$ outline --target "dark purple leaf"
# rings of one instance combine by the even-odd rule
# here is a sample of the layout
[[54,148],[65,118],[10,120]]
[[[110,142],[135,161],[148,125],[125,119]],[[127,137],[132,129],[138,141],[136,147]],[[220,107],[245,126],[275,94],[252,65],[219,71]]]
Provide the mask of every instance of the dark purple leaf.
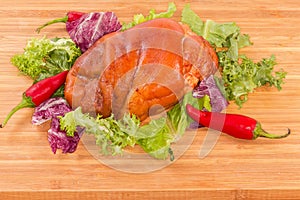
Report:
[[54,154],[56,153],[57,149],[61,149],[62,151],[62,153],[71,153],[75,152],[76,149],[84,130],[83,128],[78,128],[77,132],[75,132],[73,137],[69,136],[66,135],[66,132],[61,130],[60,127],[60,123],[58,118],[56,117],[52,118],[51,127],[48,131],[48,140],[51,148]]
[[83,128],[78,128],[76,133],[74,133],[74,137],[68,136],[67,137],[66,132],[60,129],[60,125],[59,116],[64,116],[68,112],[72,110],[66,101],[66,100],[61,97],[57,97],[55,98],[51,98],[42,103],[41,105],[35,108],[35,111],[32,117],[32,123],[35,125],[39,125],[49,120],[52,120],[50,129],[48,131],[48,140],[53,153],[56,153],[57,149],[61,149],[63,153],[73,153],[76,149],[84,130]]
[[32,124],[37,125],[39,125],[47,121],[52,119],[53,116],[61,116],[68,112],[72,110],[66,101],[66,100],[60,97],[56,97],[58,98],[51,98],[47,100],[37,107],[36,107],[32,117]]
[[225,109],[228,105],[228,102],[221,92],[216,83],[213,74],[206,79],[203,80],[193,91],[193,96],[197,98],[201,98],[205,95],[207,95],[210,97],[212,109],[213,112],[220,112]]
[[95,13],[87,13],[77,20],[71,22],[67,22],[66,25],[66,29],[68,32],[71,38],[75,43],[81,50],[83,52],[84,52],[99,39],[106,34],[120,30],[122,26],[117,17],[113,12],[97,12]]

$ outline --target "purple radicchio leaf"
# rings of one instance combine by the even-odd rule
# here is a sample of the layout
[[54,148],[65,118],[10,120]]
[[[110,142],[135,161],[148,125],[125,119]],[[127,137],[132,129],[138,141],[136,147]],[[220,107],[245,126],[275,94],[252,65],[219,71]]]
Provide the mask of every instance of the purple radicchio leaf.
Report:
[[193,96],[196,98],[202,98],[204,95],[208,95],[210,98],[212,109],[213,112],[220,112],[225,109],[228,105],[229,104],[228,102],[220,90],[216,83],[213,75],[210,75],[209,77],[201,81],[199,85],[194,88],[193,92]]
[[[212,110],[214,112],[220,112],[225,109],[228,105],[229,104],[217,85],[213,75],[210,75],[209,77],[201,81],[199,85],[194,88],[193,93],[193,97],[197,98],[201,98],[205,96],[206,95],[208,95],[210,98]],[[188,128],[195,129],[203,127],[202,125],[198,123],[193,121]]]
[[39,125],[47,121],[51,120],[53,116],[61,116],[68,112],[69,112],[72,110],[66,101],[66,100],[60,97],[56,97],[58,98],[51,98],[47,100],[37,107],[36,107],[32,117],[32,124],[37,125]]
[[60,122],[58,117],[54,117],[52,120],[51,124],[51,128],[48,131],[48,140],[51,148],[54,154],[56,153],[57,149],[61,149],[62,151],[62,153],[72,153],[76,150],[80,139],[83,133],[84,129],[82,128],[78,128],[73,137],[71,136],[67,136],[65,131],[61,130],[60,127]]
[[48,131],[48,140],[53,153],[56,153],[57,149],[61,149],[63,153],[73,153],[76,149],[84,130],[83,128],[78,128],[77,132],[74,133],[74,137],[67,136],[66,132],[60,129],[60,125],[59,116],[64,116],[68,112],[73,111],[69,105],[66,100],[61,97],[57,97],[55,98],[51,98],[47,100],[37,107],[35,109],[34,113],[32,117],[32,123],[35,125],[39,125],[47,121],[52,120],[50,129]]
[[99,39],[106,34],[120,30],[122,26],[117,17],[113,12],[96,12],[94,13],[89,13],[85,14],[77,20],[70,22],[66,22],[66,29],[70,36],[70,37],[81,50],[83,53]]

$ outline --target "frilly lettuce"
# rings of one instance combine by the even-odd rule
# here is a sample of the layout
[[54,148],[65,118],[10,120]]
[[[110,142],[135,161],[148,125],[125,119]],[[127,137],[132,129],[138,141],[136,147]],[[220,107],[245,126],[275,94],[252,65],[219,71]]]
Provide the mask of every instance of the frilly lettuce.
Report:
[[189,117],[185,111],[185,107],[187,103],[194,105],[197,109],[202,109],[204,106],[207,110],[211,110],[209,97],[207,95],[201,99],[193,98],[191,91],[184,96],[183,100],[170,110],[167,112],[167,116],[152,120],[148,124],[141,126],[138,118],[134,115],[125,114],[121,120],[114,119],[112,114],[109,118],[103,118],[99,115],[95,118],[83,113],[80,107],[68,113],[63,117],[60,118],[61,129],[66,131],[68,136],[73,136],[78,127],[85,128],[85,133],[94,135],[96,144],[100,147],[100,153],[107,155],[113,155],[122,154],[122,150],[127,146],[133,146],[137,144],[141,146],[143,150],[153,157],[159,159],[165,159],[169,157],[172,158],[171,144],[183,135],[186,129],[189,127],[193,120]]
[[226,97],[228,100],[233,101],[240,107],[248,100],[248,94],[254,91],[256,88],[267,85],[270,86],[275,86],[279,90],[281,90],[281,86],[284,82],[287,72],[283,71],[283,69],[274,72],[274,66],[276,65],[275,56],[273,55],[268,58],[263,58],[260,62],[255,62],[250,59],[244,55],[241,55],[239,61],[234,61],[227,56],[226,52],[220,51],[218,53],[220,66],[223,68],[222,73],[222,79],[226,87],[224,88]]
[[[34,38],[28,41],[23,53],[14,55],[11,59],[12,64],[18,68],[20,72],[32,78],[36,82],[51,76],[53,76],[63,71],[68,70],[72,67],[75,61],[81,54],[80,50],[71,39],[59,38],[54,38],[50,39],[45,37],[41,38]],[[54,96],[63,96],[63,90],[64,86],[61,86]]]
[[272,56],[268,59],[263,59],[256,63],[246,56],[244,55],[239,55],[239,49],[252,45],[249,36],[245,34],[241,34],[240,29],[235,22],[221,23],[217,23],[211,20],[204,21],[191,9],[189,4],[187,4],[182,11],[181,21],[189,26],[192,31],[206,39],[216,50],[219,60],[219,65],[221,69],[221,81],[224,85],[224,95],[228,101],[233,101],[240,107],[247,101],[249,93],[253,92],[255,88],[266,85],[278,87],[279,91],[287,73],[282,70],[274,72],[275,56]]

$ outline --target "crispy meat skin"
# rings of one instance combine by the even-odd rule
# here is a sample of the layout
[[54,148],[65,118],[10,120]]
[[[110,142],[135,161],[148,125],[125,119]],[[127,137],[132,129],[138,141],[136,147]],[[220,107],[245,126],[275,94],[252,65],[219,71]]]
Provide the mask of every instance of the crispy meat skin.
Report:
[[[190,36],[201,48],[199,53],[202,58],[196,67],[180,55],[170,51],[154,48],[145,48],[135,49],[114,59],[106,68],[101,71],[101,64],[91,58],[97,57],[97,47],[110,38],[120,33],[108,34],[100,39],[77,60],[67,76],[65,88],[65,96],[68,103],[74,107],[82,106],[84,112],[96,112],[107,118],[113,112],[116,117],[121,117],[124,112],[135,113],[142,121],[148,118],[149,112],[156,114],[175,105],[185,93],[187,88],[191,88],[195,87],[198,81],[216,72],[218,65],[218,59],[216,53],[207,41],[191,32],[188,27],[169,19],[156,19],[141,24],[133,28],[134,29],[149,27],[172,30]],[[144,75],[155,76],[154,80]],[[89,95],[88,91],[94,91],[93,95]],[[129,44],[137,41],[127,41]],[[160,38],[157,38],[156,42],[160,42]]]

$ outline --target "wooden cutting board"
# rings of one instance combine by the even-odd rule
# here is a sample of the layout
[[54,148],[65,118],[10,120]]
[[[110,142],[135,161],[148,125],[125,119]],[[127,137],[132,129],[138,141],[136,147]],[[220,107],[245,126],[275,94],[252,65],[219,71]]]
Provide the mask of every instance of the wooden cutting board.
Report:
[[[255,60],[275,55],[278,63],[276,69],[282,68],[288,72],[282,91],[272,88],[261,88],[249,96],[249,100],[240,110],[232,102],[226,112],[245,114],[257,119],[269,132],[278,133],[284,132],[288,126],[293,133],[287,138],[279,140],[271,140],[260,138],[254,141],[238,140],[226,135],[221,135],[207,156],[200,158],[199,153],[207,133],[207,129],[199,129],[191,145],[181,157],[171,164],[161,169],[146,173],[130,173],[113,169],[93,157],[81,142],[75,154],[52,154],[46,137],[49,124],[38,126],[31,125],[32,109],[23,109],[16,113],[4,129],[0,129],[0,199],[149,199],[296,199],[300,199],[300,94],[300,33],[300,1],[294,0],[285,1],[275,0],[218,0],[212,1],[202,0],[200,1],[190,1],[191,7],[204,19],[212,19],[218,22],[235,22],[241,27],[241,31],[250,35],[254,45],[241,51]],[[101,11],[114,11],[121,21],[129,22],[134,14],[140,13],[147,14],[151,7],[161,12],[167,8],[168,1],[126,1],[62,0],[58,1],[10,0],[1,0],[0,13],[0,120],[4,118],[11,108],[20,102],[22,94],[31,84],[31,80],[19,74],[18,70],[10,62],[10,58],[17,53],[22,53],[27,41],[34,37],[57,37],[68,36],[62,23],[45,28],[39,36],[34,30],[40,25],[49,20],[64,16],[68,10],[76,10],[84,12]],[[187,1],[175,1],[178,9],[173,19],[179,20],[181,11]]]

